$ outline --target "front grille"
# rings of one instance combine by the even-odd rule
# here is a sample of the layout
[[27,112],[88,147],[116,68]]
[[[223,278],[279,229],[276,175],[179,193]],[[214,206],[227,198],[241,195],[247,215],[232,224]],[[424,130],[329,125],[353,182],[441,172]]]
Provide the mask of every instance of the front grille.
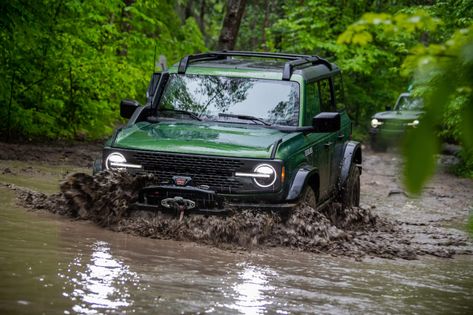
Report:
[[136,152],[132,154],[134,162],[142,165],[145,171],[156,174],[161,181],[171,181],[173,176],[187,176],[192,178],[194,186],[207,185],[213,190],[220,192],[232,192],[237,190],[243,186],[234,176],[234,173],[239,170],[244,163],[241,160],[228,158],[221,158],[171,154],[140,152]]

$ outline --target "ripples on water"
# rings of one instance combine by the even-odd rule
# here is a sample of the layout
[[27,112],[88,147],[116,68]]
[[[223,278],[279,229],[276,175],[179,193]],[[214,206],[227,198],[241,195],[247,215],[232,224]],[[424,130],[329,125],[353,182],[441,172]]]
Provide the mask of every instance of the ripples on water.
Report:
[[415,261],[368,259],[358,263],[352,259],[309,254],[285,249],[272,249],[250,252],[234,252],[188,243],[138,238],[123,234],[106,231],[78,221],[71,222],[27,212],[14,207],[9,193],[0,189],[0,235],[0,314],[99,314],[146,313],[173,314],[181,313],[282,314],[298,313],[337,314],[359,313],[382,314],[388,313],[399,314],[471,314],[473,309],[473,259],[469,256],[453,259],[423,259]]
[[270,278],[277,277],[277,273],[270,269],[265,269],[245,263],[241,263],[236,266],[243,269],[238,272],[238,282],[233,285],[235,303],[227,305],[230,309],[234,309],[243,314],[263,314],[265,310],[271,303],[270,299],[268,298],[271,294],[275,287],[270,284]]
[[130,290],[134,290],[139,289],[140,280],[138,274],[130,271],[130,267],[113,257],[110,252],[110,245],[102,241],[96,241],[91,248],[92,253],[90,257],[80,255],[73,260],[69,265],[67,269],[67,273],[59,272],[59,276],[72,284],[73,290],[70,294],[64,291],[63,296],[70,296],[72,300],[77,301],[77,304],[72,307],[73,312],[91,314],[98,312],[113,312],[128,307],[134,303],[131,299]]

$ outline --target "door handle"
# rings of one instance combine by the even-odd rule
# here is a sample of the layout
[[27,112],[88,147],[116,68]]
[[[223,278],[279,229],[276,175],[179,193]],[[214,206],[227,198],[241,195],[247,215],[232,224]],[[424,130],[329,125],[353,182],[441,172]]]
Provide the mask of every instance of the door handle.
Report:
[[324,144],[325,149],[326,148],[329,148],[333,143],[334,142],[328,142]]
[[343,134],[339,134],[338,137],[340,139],[342,139],[346,136]]

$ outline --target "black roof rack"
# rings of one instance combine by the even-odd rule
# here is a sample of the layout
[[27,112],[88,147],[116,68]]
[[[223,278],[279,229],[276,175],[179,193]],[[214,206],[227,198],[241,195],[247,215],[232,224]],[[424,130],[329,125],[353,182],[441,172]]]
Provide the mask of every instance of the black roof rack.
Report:
[[332,70],[332,65],[325,59],[316,56],[296,54],[280,53],[258,52],[234,51],[223,51],[219,51],[196,54],[187,56],[181,59],[179,63],[178,70],[178,74],[184,74],[189,64],[195,61],[217,60],[226,59],[233,57],[265,58],[272,59],[283,59],[288,61],[284,64],[282,80],[289,80],[295,67],[306,65],[316,65],[321,64],[326,66],[330,70]]

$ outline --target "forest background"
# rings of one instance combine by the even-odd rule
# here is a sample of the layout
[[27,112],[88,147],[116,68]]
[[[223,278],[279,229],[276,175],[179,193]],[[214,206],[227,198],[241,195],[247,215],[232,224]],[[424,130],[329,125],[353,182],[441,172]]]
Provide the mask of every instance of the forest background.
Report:
[[279,51],[320,55],[339,65],[343,71],[349,113],[354,121],[355,137],[362,140],[366,136],[371,115],[393,104],[399,94],[413,86],[413,93],[426,99],[427,113],[421,125],[405,140],[404,151],[409,158],[405,169],[411,179],[407,184],[412,191],[418,191],[435,167],[433,153],[437,152],[441,140],[463,145],[458,173],[473,177],[473,2],[469,0],[386,0],[332,0],[179,0],[175,1],[113,0],[10,0],[0,2],[0,134],[5,141],[70,140],[88,140],[101,139],[111,134],[114,127],[122,121],[119,116],[119,101],[126,97],[144,102],[146,89],[152,72],[160,70],[159,58],[164,55],[169,66],[188,54],[223,48],[240,50]]

